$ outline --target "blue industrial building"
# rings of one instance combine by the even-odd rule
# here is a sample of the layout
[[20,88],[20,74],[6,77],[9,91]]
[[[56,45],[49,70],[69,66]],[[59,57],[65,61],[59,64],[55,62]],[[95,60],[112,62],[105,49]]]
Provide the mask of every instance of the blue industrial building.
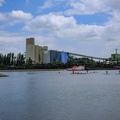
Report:
[[68,53],[66,52],[61,52],[61,62],[66,63],[67,63],[68,57]]
[[54,50],[50,50],[50,63],[57,62],[61,62],[61,52]]
[[52,50],[48,50],[50,51],[44,52],[43,57],[43,63],[47,63],[60,62],[67,63],[68,55],[68,53],[63,51]]

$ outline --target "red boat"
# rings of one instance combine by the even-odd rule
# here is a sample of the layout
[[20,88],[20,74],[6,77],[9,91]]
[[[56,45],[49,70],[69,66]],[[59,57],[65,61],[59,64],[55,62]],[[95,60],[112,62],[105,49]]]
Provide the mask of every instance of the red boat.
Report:
[[85,70],[85,66],[80,66],[76,67],[78,66],[73,66],[72,68],[68,68],[65,70],[72,71],[78,71]]

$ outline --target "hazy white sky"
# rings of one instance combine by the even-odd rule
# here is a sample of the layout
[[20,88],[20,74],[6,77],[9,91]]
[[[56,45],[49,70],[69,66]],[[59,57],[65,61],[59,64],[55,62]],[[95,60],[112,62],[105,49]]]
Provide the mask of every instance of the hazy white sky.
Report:
[[20,52],[25,53],[25,43],[27,37],[35,37],[35,43],[42,46],[47,45],[49,49],[58,50],[62,50],[77,53],[83,54],[91,56],[102,57],[110,57],[111,53],[114,53],[116,48],[118,49],[118,53],[120,53],[120,0],[14,0],[0,0],[0,53],[7,53],[11,52],[18,53]]

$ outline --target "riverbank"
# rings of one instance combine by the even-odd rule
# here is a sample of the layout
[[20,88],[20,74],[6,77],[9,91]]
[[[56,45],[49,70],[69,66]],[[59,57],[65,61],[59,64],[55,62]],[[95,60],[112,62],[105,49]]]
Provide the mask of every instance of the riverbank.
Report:
[[66,70],[64,69],[7,69],[9,70],[6,69],[4,70],[0,70],[0,72],[21,72],[34,71],[55,71]]
[[[26,72],[29,71],[27,72],[32,71],[56,71],[67,70],[65,69],[0,69],[0,72]],[[86,71],[98,70],[120,70],[120,69],[108,68],[102,68],[104,69],[98,68],[92,68],[94,69],[90,69]],[[87,70],[83,70],[85,71]]]

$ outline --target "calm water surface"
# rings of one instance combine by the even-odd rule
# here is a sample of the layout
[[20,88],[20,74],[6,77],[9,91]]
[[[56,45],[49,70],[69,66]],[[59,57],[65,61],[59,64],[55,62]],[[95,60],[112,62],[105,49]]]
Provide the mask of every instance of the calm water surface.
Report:
[[89,74],[72,74],[68,71],[54,71],[44,71],[24,72],[3,72],[9,75],[9,77],[0,77],[0,120],[120,120],[120,76],[117,70],[112,71],[108,71],[109,75],[105,75],[106,71],[93,71],[89,71]]

